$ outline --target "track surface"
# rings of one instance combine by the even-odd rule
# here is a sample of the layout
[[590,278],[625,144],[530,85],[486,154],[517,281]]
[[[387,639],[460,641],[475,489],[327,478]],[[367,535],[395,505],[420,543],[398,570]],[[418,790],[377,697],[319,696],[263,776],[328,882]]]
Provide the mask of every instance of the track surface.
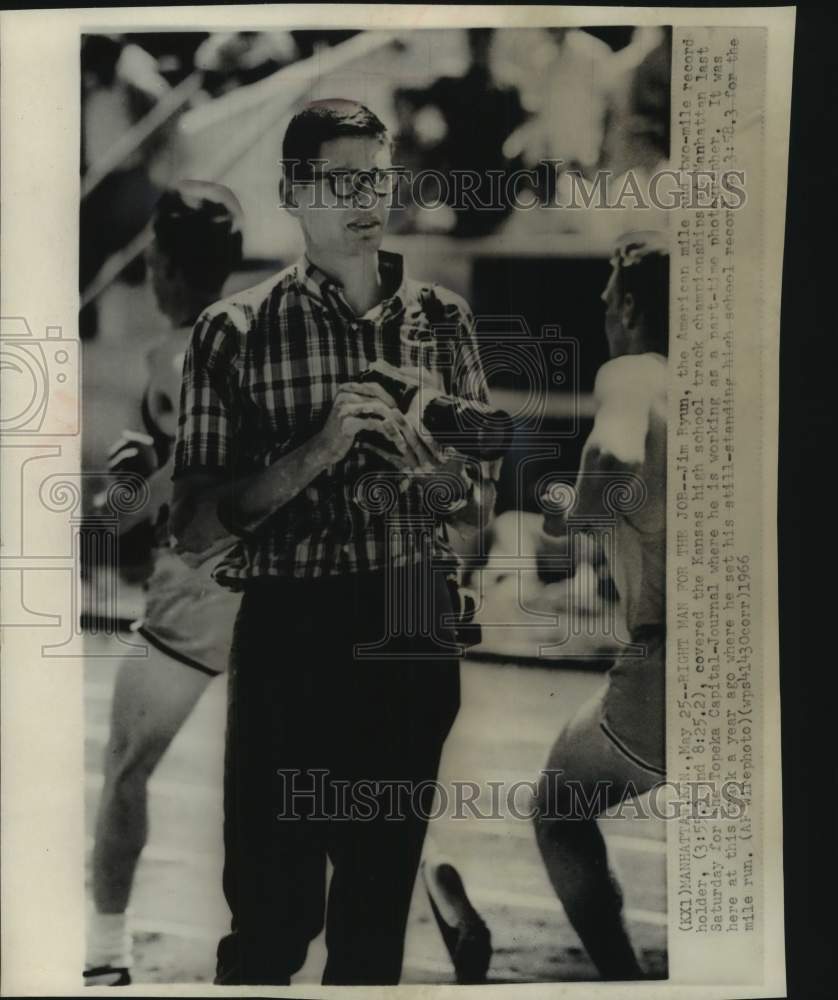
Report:
[[[132,904],[135,939],[135,982],[212,982],[215,944],[227,926],[228,912],[221,891],[221,783],[225,693],[223,680],[213,682],[160,764],[150,784],[150,840],[140,862]],[[429,825],[434,849],[457,863],[473,901],[491,928],[495,950],[489,974],[490,982],[530,982],[592,979],[596,976],[549,885],[528,821],[508,815],[501,819],[439,817]],[[462,670],[462,709],[445,749],[439,781],[503,782],[530,781],[538,774],[560,725],[603,681],[597,673],[466,661]],[[659,821],[627,818],[604,820],[605,834],[624,889],[629,927],[649,973],[664,976],[666,935],[664,825]],[[92,830],[99,790],[102,753],[107,734],[111,691],[118,660],[89,659],[86,680],[86,758],[88,831]],[[410,916],[403,983],[453,983],[453,973],[421,884],[417,883]],[[306,963],[294,982],[319,983],[325,954],[322,937],[313,943]],[[522,811],[526,806],[526,788],[515,799]],[[485,811],[489,803],[487,790],[478,801]]]

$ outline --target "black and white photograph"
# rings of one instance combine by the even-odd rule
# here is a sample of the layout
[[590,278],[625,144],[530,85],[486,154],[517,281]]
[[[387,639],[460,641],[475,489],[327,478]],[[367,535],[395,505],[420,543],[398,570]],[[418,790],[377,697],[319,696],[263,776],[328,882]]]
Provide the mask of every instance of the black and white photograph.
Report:
[[[630,210],[598,222],[596,211],[555,207],[598,176],[649,175],[669,158],[670,29],[607,28],[104,34],[82,36],[82,180],[80,260],[84,468],[110,471],[112,486],[139,478],[149,499],[118,521],[119,620],[134,630],[123,662],[89,660],[86,699],[90,903],[86,982],[103,985],[167,981],[267,984],[483,983],[666,977],[665,858],[661,820],[607,812],[665,777],[664,736],[667,230],[620,231]],[[107,482],[92,491],[93,518],[107,510]],[[115,641],[106,629],[93,629],[91,647]]]
[[[27,985],[88,993],[298,987],[305,996],[343,996],[340,987],[502,987],[500,996],[559,995],[574,982],[663,996],[752,997],[757,983],[783,985],[776,620],[776,397],[782,220],[766,209],[784,202],[793,13],[656,9],[267,6],[75,11],[44,47],[44,80],[61,75],[68,104],[31,144],[31,199],[14,124],[4,108],[6,233],[19,231],[30,203],[29,244],[14,261],[5,246],[2,311],[3,579],[6,706],[45,690],[41,753],[76,775],[41,800],[65,835],[48,934],[72,924],[51,972]],[[6,857],[46,851],[48,823],[30,822],[33,787],[22,770],[5,789]],[[4,48],[6,98],[34,130],[38,107],[21,56],[37,24],[25,11]],[[24,892],[6,953],[27,936],[36,904]],[[4,747],[22,745],[23,717],[4,714]],[[22,964],[6,982],[27,986]],[[52,857],[35,881],[44,892]]]

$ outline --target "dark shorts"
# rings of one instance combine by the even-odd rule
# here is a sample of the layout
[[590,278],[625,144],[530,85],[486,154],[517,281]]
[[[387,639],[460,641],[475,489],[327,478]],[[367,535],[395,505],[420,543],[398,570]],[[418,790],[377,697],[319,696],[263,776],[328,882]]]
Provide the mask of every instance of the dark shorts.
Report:
[[665,775],[665,665],[666,639],[664,629],[646,629],[633,635],[636,642],[644,644],[646,651],[642,657],[620,655],[608,675],[608,684],[603,696],[601,726],[603,731],[622,753],[641,766],[659,774]]

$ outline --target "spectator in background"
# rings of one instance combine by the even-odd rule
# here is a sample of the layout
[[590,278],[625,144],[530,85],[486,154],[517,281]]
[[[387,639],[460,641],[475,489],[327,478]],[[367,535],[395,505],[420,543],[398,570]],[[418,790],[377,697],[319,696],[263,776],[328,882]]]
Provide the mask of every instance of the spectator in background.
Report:
[[[81,167],[82,175],[109,156],[114,146],[157,102],[170,88],[158,70],[156,60],[143,49],[119,36],[89,35],[83,37],[81,55],[82,83],[82,134]],[[150,175],[149,164],[167,143],[168,133],[160,131],[124,158],[83,200],[80,209],[80,249],[79,276],[80,292],[85,291],[109,257],[136,236],[148,222],[160,192]],[[97,333],[97,315],[95,303],[90,303],[80,313],[80,335],[82,339],[91,339]],[[143,280],[146,271],[141,256],[122,273],[131,283]]]
[[601,148],[605,109],[605,98],[613,52],[606,43],[582,30],[558,28],[554,29],[511,29],[497,33],[491,52],[491,63],[495,76],[501,83],[517,88],[523,108],[530,116],[504,143],[504,153],[510,158],[521,157],[529,167],[547,158],[563,160],[566,165],[590,172],[597,164]]
[[[511,164],[503,152],[504,139],[523,121],[524,115],[515,89],[497,84],[490,70],[489,55],[494,29],[476,28],[467,31],[470,64],[465,74],[459,77],[441,77],[425,89],[398,89],[394,96],[403,131],[397,138],[402,164],[446,172],[472,170],[484,175],[487,171],[507,169]],[[508,205],[503,211],[482,211],[475,207],[457,210],[454,215],[452,235],[467,237],[485,235],[495,230],[508,210]],[[428,129],[428,122],[433,122],[432,113],[436,112],[434,124]]]
[[607,114],[601,158],[602,164],[619,176],[629,169],[641,170],[649,174],[670,158],[670,145],[671,29],[667,28],[636,29],[633,45],[617,54],[616,70],[607,94]]
[[168,544],[167,519],[172,490],[173,444],[176,433],[183,358],[197,314],[221,296],[223,284],[242,258],[242,209],[229,188],[207,182],[183,181],[163,194],[154,213],[154,241],[149,253],[149,268],[158,309],[172,324],[148,354],[149,380],[142,403],[146,434],[125,430],[110,453],[111,474],[132,473],[146,477],[150,499],[140,512],[120,518],[122,572],[145,573],[145,617],[135,628],[147,642],[147,657],[129,657],[120,664],[114,690],[109,738],[104,757],[104,782],[97,816],[92,861],[92,892],[95,909],[89,925],[85,984],[91,986],[130,985],[133,960],[132,938],[127,911],[137,865],[148,835],[148,779],[213,676],[225,671],[239,599],[210,580],[215,559],[198,566],[184,562]]
[[[629,42],[615,51],[610,47],[622,41],[609,37],[610,44],[582,29],[512,29],[496,33],[491,59],[495,77],[520,89],[522,105],[532,116],[508,138],[503,148],[509,157],[519,156],[530,168],[543,159],[561,160],[554,177],[539,177],[539,197],[550,203],[569,204],[575,197],[570,170],[593,180],[598,171],[611,171],[610,187],[616,194],[631,169],[641,186],[669,156],[670,33],[663,27],[633,28]],[[548,210],[513,214],[504,224],[505,237],[533,232],[582,232],[608,244],[634,226],[626,210],[572,214]],[[667,224],[656,214],[643,223],[659,229]]]
[[[523,108],[532,116],[506,140],[504,151],[509,158],[520,156],[530,166],[546,158],[563,160],[564,169],[575,168],[587,175],[604,166],[604,144],[608,127],[633,99],[634,76],[643,60],[662,43],[662,28],[635,28],[629,44],[615,51],[604,41],[581,29],[556,28],[552,29],[512,29],[498,32],[492,46],[491,63],[494,75],[501,82],[518,88]],[[668,107],[668,77],[665,101]]]
[[132,43],[141,47],[156,60],[159,72],[173,87],[194,72],[195,52],[209,36],[209,32],[188,31],[131,32],[130,38]]
[[[632,980],[645,978],[623,919],[623,898],[597,818],[609,808],[649,791],[665,780],[666,492],[668,305],[669,258],[665,238],[657,232],[629,233],[618,242],[612,262],[612,273],[602,297],[605,307],[605,329],[611,359],[598,371],[596,387],[597,413],[583,452],[572,510],[544,516],[544,532],[557,538],[567,537],[570,513],[578,531],[587,533],[597,562],[607,565],[623,607],[632,644],[621,651],[608,673],[605,686],[577,711],[559,734],[540,777],[534,819],[537,840],[550,879],[569,920],[604,980]],[[609,514],[609,485],[634,476],[644,500],[635,511],[616,514],[609,546],[602,546],[602,517]]]
[[[669,166],[670,138],[671,31],[665,28],[637,28],[632,44],[617,54],[614,73],[607,97],[607,110],[600,166],[610,171],[613,191],[620,192],[630,173],[638,189],[645,193],[653,175]],[[615,211],[586,213],[591,233],[598,239],[612,241],[620,234],[636,226],[635,210],[631,203]],[[645,213],[644,226],[664,231],[669,224],[666,209],[651,207]]]
[[195,69],[204,73],[204,89],[212,98],[239,87],[257,82],[300,58],[300,50],[291,32],[285,31],[256,32],[251,31],[211,34],[201,45],[195,54]]

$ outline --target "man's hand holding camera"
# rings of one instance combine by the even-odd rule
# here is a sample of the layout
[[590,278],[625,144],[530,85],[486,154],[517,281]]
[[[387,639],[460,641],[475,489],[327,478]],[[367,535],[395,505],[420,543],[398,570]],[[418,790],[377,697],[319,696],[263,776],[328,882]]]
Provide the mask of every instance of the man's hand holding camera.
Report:
[[[374,363],[375,378],[370,378],[370,372],[339,386],[324,426],[312,437],[259,472],[231,482],[222,482],[211,474],[194,473],[188,485],[175,481],[172,529],[178,551],[202,556],[231,533],[239,535],[257,532],[267,519],[322,473],[332,474],[335,465],[343,460],[353,447],[364,448],[404,476],[403,489],[409,485],[410,476],[446,471],[462,474],[462,461],[449,449],[442,449],[425,430],[418,430],[410,410],[403,412],[405,388],[420,406],[442,392],[441,379],[425,369],[395,368],[380,360]],[[451,514],[466,507],[468,501],[461,499],[451,506]],[[393,393],[402,391],[402,398],[398,401]]]
[[454,466],[458,468],[460,463],[453,457],[454,453],[452,449],[439,447],[429,435],[417,431],[408,418],[396,410],[393,419],[395,423],[398,437],[391,439],[398,450],[396,454],[369,441],[362,442],[361,447],[387,462],[395,469],[406,474],[415,473],[429,473]]
[[380,447],[370,440],[358,441],[358,446],[379,455],[396,468],[405,471],[425,471],[436,466],[442,453],[432,442],[424,441],[397,407],[396,402],[382,386],[373,382],[366,383],[348,382],[339,387],[330,414],[320,434],[320,441],[329,465],[344,458],[354,445],[360,432],[364,431],[383,436],[391,448]]
[[[383,460],[393,468],[406,474],[437,471],[451,462],[452,450],[439,447],[428,433],[418,431],[410,411],[404,415],[393,395],[376,380],[345,383],[339,387],[332,409],[319,437],[330,465],[341,460],[357,442],[357,446]],[[424,389],[423,381],[435,373],[408,368],[399,369],[379,360],[374,367],[383,374]],[[442,392],[441,387],[435,379],[433,389]],[[428,398],[426,390],[422,397]]]
[[355,443],[356,435],[364,429],[375,430],[383,434],[396,445],[398,435],[393,418],[396,403],[382,387],[374,383],[365,384],[348,382],[339,386],[330,413],[317,439],[327,465],[332,465],[344,458]]

